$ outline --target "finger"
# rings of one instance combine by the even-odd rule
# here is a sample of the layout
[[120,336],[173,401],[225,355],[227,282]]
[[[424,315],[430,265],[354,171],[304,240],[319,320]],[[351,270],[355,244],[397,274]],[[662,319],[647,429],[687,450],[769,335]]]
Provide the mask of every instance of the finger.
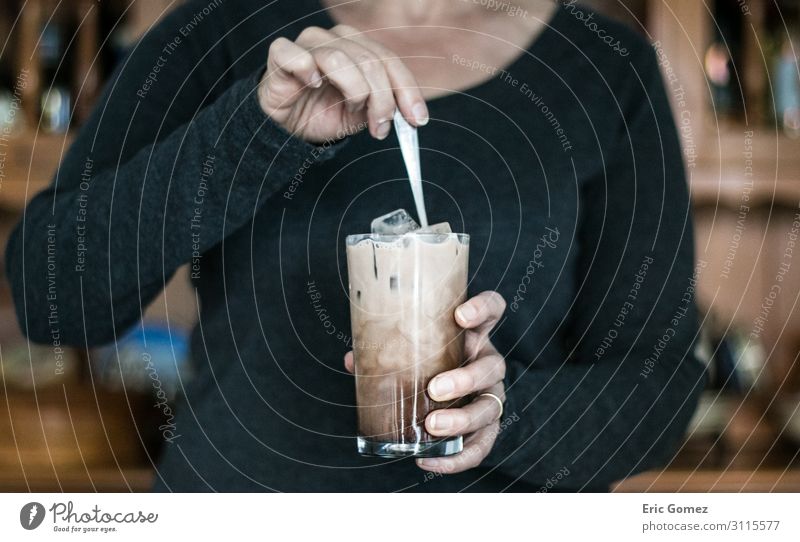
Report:
[[383,45],[369,38],[356,29],[350,27],[343,26],[334,28],[336,33],[360,44],[371,51],[382,60],[392,88],[397,105],[406,120],[412,125],[419,126],[427,124],[429,120],[429,112],[424,98],[414,75],[399,56]]
[[426,125],[429,121],[429,110],[415,77],[402,60],[395,55],[383,59],[393,88],[399,108],[407,122],[417,127]]
[[268,73],[270,77],[286,76],[295,78],[305,85],[318,88],[323,84],[322,77],[311,54],[305,49],[285,38],[278,38],[270,44],[268,59]]
[[[370,93],[367,103],[368,122],[371,134],[378,139],[385,139],[390,132],[392,119],[397,106],[391,83],[382,60],[372,51],[367,47],[356,41],[342,37],[336,44],[350,56],[363,74],[370,87]],[[350,31],[349,27],[338,26],[331,31],[341,36],[345,31]]]
[[297,45],[308,50],[312,56],[319,70],[337,90],[341,92],[345,99],[347,109],[351,113],[361,110],[364,106],[369,95],[369,86],[361,72],[346,52],[337,47],[337,42],[341,41],[340,37],[327,30],[313,26],[305,29],[301,32],[296,41]]
[[354,371],[354,358],[353,351],[350,351],[345,354],[344,359],[344,364],[345,368],[348,372],[353,373]]
[[462,408],[452,409],[442,409],[436,410],[429,414],[425,421],[426,431],[435,436],[454,436],[470,434],[494,423],[502,413],[500,406],[497,401],[490,397],[484,396],[479,396],[469,404]]
[[351,114],[363,109],[370,94],[370,87],[363,74],[349,55],[341,49],[327,46],[312,49],[311,53],[317,65],[322,73],[335,88],[340,91],[345,100],[347,109]]
[[505,375],[506,365],[503,357],[498,354],[491,354],[477,359],[463,367],[441,373],[432,379],[428,386],[428,393],[434,401],[441,402],[465,396],[478,391],[490,388],[504,379]]
[[472,434],[464,440],[464,449],[459,453],[452,456],[433,458],[421,458],[417,460],[417,464],[421,469],[432,472],[444,474],[453,474],[465,471],[478,466],[490,452],[494,444],[499,428],[499,424],[492,424]]
[[458,324],[466,329],[474,329],[487,332],[492,329],[502,316],[506,307],[506,302],[500,294],[494,291],[485,291],[470,299],[455,309],[455,316]]

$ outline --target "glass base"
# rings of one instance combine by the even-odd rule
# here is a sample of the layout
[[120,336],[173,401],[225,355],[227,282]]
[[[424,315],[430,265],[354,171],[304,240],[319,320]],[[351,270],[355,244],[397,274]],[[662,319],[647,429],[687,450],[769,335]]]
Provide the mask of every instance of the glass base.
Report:
[[456,437],[428,442],[416,443],[377,442],[368,440],[360,436],[357,439],[357,445],[358,451],[361,455],[394,458],[413,456],[416,457],[440,457],[452,455],[461,452],[463,448],[463,437],[460,436]]

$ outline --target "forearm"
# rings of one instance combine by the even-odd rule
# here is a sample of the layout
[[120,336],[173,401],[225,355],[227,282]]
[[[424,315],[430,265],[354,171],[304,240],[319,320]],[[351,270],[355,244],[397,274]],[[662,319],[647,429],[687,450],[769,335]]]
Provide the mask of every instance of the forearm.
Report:
[[[219,99],[161,141],[141,149],[123,166],[92,172],[92,163],[109,163],[108,157],[71,156],[58,173],[56,183],[32,201],[9,243],[7,255],[8,270],[23,328],[33,340],[48,341],[52,325],[47,322],[55,304],[62,339],[67,343],[90,344],[107,341],[140,318],[140,312],[180,265],[220,242],[224,236],[250,220],[263,201],[279,190],[305,161],[320,157],[321,150],[292,137],[269,121],[261,111],[252,92],[258,77],[254,76],[233,85]],[[67,174],[81,179],[62,178]]]

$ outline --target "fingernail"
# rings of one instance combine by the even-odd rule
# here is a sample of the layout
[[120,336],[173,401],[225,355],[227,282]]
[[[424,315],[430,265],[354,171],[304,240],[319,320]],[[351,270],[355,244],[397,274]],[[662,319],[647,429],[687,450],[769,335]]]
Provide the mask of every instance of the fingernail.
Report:
[[321,74],[317,71],[316,71],[312,74],[311,79],[311,86],[315,88],[319,88],[322,84],[323,83]]
[[469,303],[465,303],[460,306],[456,309],[457,316],[464,322],[469,322],[476,318],[478,313],[477,309],[473,305]]
[[447,430],[451,428],[453,424],[452,416],[445,414],[432,414],[431,419],[431,425],[433,429],[438,430]]
[[387,120],[382,120],[379,124],[376,130],[376,135],[377,139],[382,140],[386,138],[390,132],[391,126],[390,122]]
[[421,466],[432,467],[436,467],[438,464],[438,460],[434,459],[426,458],[422,459],[417,459],[417,464]]
[[442,397],[447,395],[453,392],[455,388],[454,383],[452,379],[448,377],[437,377],[431,382],[430,389],[432,395],[436,397]]
[[416,103],[412,108],[412,112],[416,121],[418,125],[425,125],[428,123],[429,119],[427,107],[422,103]]

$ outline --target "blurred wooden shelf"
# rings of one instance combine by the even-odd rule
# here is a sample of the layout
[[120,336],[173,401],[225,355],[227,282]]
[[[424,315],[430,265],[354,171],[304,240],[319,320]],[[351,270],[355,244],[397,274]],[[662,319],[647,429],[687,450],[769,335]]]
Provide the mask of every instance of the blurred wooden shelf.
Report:
[[[720,129],[717,134],[709,135],[703,152],[692,167],[688,169],[692,199],[695,205],[720,206],[738,209],[742,202],[751,207],[779,205],[796,208],[800,202],[800,141],[791,139],[781,133],[764,127],[753,129],[748,141],[745,135],[750,129],[744,126],[730,125]],[[744,202],[742,196],[750,183],[749,201]]]
[[[150,396],[103,392],[81,384],[54,385],[35,394],[29,391],[9,391],[0,395],[0,403],[6,415],[0,417],[0,473],[11,473],[24,482],[26,476],[56,482],[63,476],[85,476],[85,470],[106,472],[110,469],[124,469],[148,464],[148,454],[145,446],[156,425],[145,417],[152,412]],[[57,484],[49,487],[57,489]]]
[[797,208],[800,203],[800,174],[797,179],[775,179],[769,180],[763,179],[754,181],[748,202],[743,201],[742,196],[747,185],[745,180],[730,177],[726,177],[709,167],[704,166],[695,173],[691,185],[691,193],[693,204],[697,206],[723,207],[738,210],[741,204],[747,205],[752,209],[760,207],[767,209],[776,206],[792,207]]
[[20,470],[0,470],[0,492],[145,492],[150,490],[154,479],[154,473],[151,468],[141,467],[140,468],[106,469],[97,469],[83,470],[73,469],[63,472],[56,472],[52,469],[45,471],[28,472],[24,473]]
[[773,403],[773,407],[770,413],[775,419],[775,424],[780,427],[785,436],[794,442],[800,444],[800,394],[797,393],[793,394],[788,394]]
[[40,132],[22,131],[11,135],[5,150],[4,178],[0,187],[0,206],[16,210],[22,209],[30,199],[49,184],[64,154],[70,146],[73,137],[71,133],[54,134]]
[[645,473],[628,479],[616,485],[613,491],[622,493],[645,492],[683,492],[705,493],[713,492],[800,492],[800,470],[736,471],[674,471],[670,470],[658,473]]

